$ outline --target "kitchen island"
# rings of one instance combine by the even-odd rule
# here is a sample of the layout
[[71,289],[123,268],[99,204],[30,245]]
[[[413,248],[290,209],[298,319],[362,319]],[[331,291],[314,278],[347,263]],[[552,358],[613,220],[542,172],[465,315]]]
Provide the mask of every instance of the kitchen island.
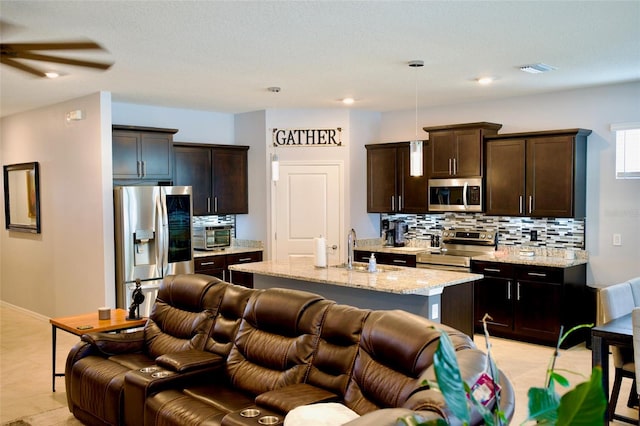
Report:
[[318,268],[313,265],[313,260],[309,258],[303,258],[291,261],[267,261],[229,266],[230,272],[254,273],[254,288],[270,288],[275,287],[295,289],[312,292],[340,303],[367,309],[401,309],[453,327],[472,336],[473,332],[473,283],[484,277],[480,274],[429,269],[420,269],[396,266],[378,265],[378,272],[366,272],[366,264],[356,262],[353,269],[349,270],[342,265],[334,265],[324,268]]

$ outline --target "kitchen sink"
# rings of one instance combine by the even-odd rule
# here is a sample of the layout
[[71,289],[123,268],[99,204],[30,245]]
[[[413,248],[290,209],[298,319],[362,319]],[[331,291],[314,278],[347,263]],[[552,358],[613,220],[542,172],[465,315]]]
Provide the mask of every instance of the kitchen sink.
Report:
[[[383,265],[376,265],[376,272],[389,272],[398,271],[401,269],[398,267]],[[353,263],[351,270],[357,272],[368,272],[368,264],[364,263]],[[346,263],[342,263],[344,264],[332,265],[333,268],[348,269]]]

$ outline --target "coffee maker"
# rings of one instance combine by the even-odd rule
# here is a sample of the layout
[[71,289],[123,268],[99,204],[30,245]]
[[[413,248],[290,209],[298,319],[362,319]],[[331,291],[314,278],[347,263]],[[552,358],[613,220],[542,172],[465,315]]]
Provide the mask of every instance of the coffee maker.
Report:
[[405,234],[407,231],[407,223],[403,220],[396,220],[394,223],[394,232],[393,247],[405,247]]

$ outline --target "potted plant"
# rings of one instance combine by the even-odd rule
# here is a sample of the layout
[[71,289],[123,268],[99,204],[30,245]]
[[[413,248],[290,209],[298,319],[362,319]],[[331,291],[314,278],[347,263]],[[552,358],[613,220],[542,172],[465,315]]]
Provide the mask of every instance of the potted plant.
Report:
[[[570,333],[579,328],[592,326],[592,324],[585,324],[574,327],[563,335],[562,327],[557,344],[550,361],[545,380],[545,387],[531,387],[528,392],[528,402],[529,416],[522,424],[533,422],[540,425],[566,426],[571,425],[602,425],[607,404],[602,385],[602,372],[600,367],[594,367],[589,379],[579,384],[573,389],[561,396],[557,393],[556,386],[570,387],[569,381],[554,368],[561,344]],[[452,413],[462,425],[468,425],[470,421],[470,410],[473,406],[482,416],[487,426],[500,426],[508,424],[505,416],[499,409],[499,391],[495,392],[496,402],[489,409],[476,396],[470,385],[462,380],[454,349],[448,334],[442,331],[439,346],[434,356],[434,366],[437,383],[424,383],[430,387],[439,389]],[[448,425],[445,420],[423,421],[417,414],[399,418],[397,423],[409,426]],[[491,354],[489,339],[486,323],[487,314],[483,320],[489,367],[487,374],[494,384],[497,380],[497,370]]]

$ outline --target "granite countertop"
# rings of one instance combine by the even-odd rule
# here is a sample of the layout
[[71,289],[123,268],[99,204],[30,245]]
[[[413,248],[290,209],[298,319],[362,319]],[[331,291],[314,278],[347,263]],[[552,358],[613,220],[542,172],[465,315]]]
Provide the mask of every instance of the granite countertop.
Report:
[[501,263],[507,263],[523,265],[541,266],[565,268],[588,263],[588,260],[584,258],[568,259],[564,257],[556,256],[534,255],[535,256],[522,256],[517,253],[513,253],[497,251],[487,255],[483,255],[478,257],[474,257],[474,260],[481,261],[485,261]]
[[[313,265],[313,258],[302,258],[294,261],[267,261],[234,265],[230,266],[229,270],[317,283],[364,289],[382,292],[401,294],[430,295],[440,294],[444,287],[482,279],[484,275],[460,272],[382,265],[378,265],[379,272],[372,273],[356,270],[350,270],[332,265],[326,268],[318,268]],[[366,268],[366,264],[355,262],[355,267]]]
[[[583,250],[572,250],[575,259],[566,259],[565,254],[570,250],[562,249],[553,249],[535,248],[516,246],[499,246],[497,251],[484,255],[474,257],[474,260],[525,265],[555,267],[565,268],[588,263],[588,253]],[[357,245],[356,250],[380,253],[385,253],[411,255],[416,255],[422,252],[438,251],[438,248],[413,246],[407,247],[391,247],[373,244]],[[531,250],[535,254],[532,256],[524,256],[519,254],[521,250]]]

